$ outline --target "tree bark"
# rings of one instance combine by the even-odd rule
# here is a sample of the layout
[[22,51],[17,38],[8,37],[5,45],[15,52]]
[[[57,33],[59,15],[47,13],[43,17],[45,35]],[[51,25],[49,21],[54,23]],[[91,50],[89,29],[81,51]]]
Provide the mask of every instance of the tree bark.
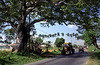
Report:
[[94,46],[96,49],[100,49],[97,44],[96,41],[97,41],[95,36],[92,37],[92,42]]
[[21,28],[20,29],[20,30],[15,33],[19,33],[17,34],[18,38],[19,41],[16,41],[16,42],[18,45],[18,52],[20,52],[25,51],[23,52],[27,51],[27,44],[29,35],[28,32],[27,28],[24,26]]

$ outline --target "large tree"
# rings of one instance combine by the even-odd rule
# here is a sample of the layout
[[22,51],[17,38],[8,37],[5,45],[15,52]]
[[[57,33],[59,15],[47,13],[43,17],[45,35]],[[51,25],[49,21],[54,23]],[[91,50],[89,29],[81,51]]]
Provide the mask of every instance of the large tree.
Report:
[[[29,27],[32,26],[30,27],[34,26],[34,24],[38,22],[43,21],[50,18],[49,15],[51,13],[47,13],[52,10],[51,9],[50,7],[49,9],[49,7],[51,3],[51,1],[47,2],[49,1],[43,0],[36,0],[38,1],[34,0],[0,0],[0,29],[4,30],[2,29],[5,27],[10,26],[14,29],[17,36],[17,40],[16,43],[20,45],[18,45],[18,50],[19,52],[24,51],[26,51],[28,38],[29,38],[29,31],[30,31]],[[29,24],[28,19],[30,19],[30,22]],[[47,10],[48,12],[46,12]],[[42,15],[43,14],[45,15]],[[30,18],[29,17],[30,15]]]
[[[91,0],[75,0],[70,2],[74,4],[67,3],[65,0],[65,3],[64,1],[65,5],[61,5],[61,7],[64,13],[64,17],[66,17],[66,19],[62,19],[64,20],[63,21],[65,20],[66,21],[67,18],[67,22],[68,21],[70,22],[66,23],[64,22],[64,23],[67,27],[68,24],[73,24],[77,25],[79,29],[78,28],[78,32],[82,34],[85,33],[84,31],[89,31],[87,32],[95,31],[95,32],[100,29],[99,27],[100,27],[99,21],[100,22],[99,20],[100,16],[99,17],[100,13],[100,1],[98,0],[97,1]],[[87,34],[89,34],[88,37],[88,38],[93,38],[90,40],[92,40],[91,44],[92,44],[98,49],[99,49],[97,43],[96,42],[97,34],[95,34],[93,35],[89,33]],[[99,32],[98,36],[100,34]],[[92,35],[91,37],[89,35]],[[71,6],[68,6],[69,5]],[[83,30],[83,33],[82,32]]]
[[55,44],[58,48],[61,47],[62,47],[62,45],[65,41],[65,39],[61,38],[56,38],[55,43]]
[[[94,1],[88,0],[0,0],[0,29],[7,26],[11,26],[14,29],[17,36],[17,40],[19,41],[15,42],[19,44],[18,49],[19,52],[24,50],[25,51],[26,51],[27,43],[27,42],[29,38],[29,31],[30,31],[29,27],[34,25],[36,23],[41,21],[45,21],[51,23],[49,24],[54,25],[56,22],[60,24],[64,23],[67,25],[65,22],[67,22],[69,21],[68,25],[69,24],[70,24],[74,23],[78,25],[84,24],[85,23],[89,23],[89,21],[88,20],[92,17],[88,18],[86,14],[90,13],[89,14],[88,16],[92,16],[91,11],[91,10],[95,10],[94,11],[98,8],[100,7],[98,7],[99,3],[99,0],[92,0]],[[32,20],[29,20],[30,22],[29,24],[28,20],[28,19],[30,19]],[[89,8],[91,4],[92,8]],[[32,18],[29,18],[30,17]],[[85,18],[82,18],[83,17]]]

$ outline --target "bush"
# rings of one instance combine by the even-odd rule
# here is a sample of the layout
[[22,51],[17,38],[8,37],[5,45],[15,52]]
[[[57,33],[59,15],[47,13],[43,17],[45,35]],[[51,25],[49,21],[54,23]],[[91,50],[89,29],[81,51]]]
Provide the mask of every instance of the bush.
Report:
[[12,53],[8,51],[0,51],[0,59],[10,59],[10,57]]

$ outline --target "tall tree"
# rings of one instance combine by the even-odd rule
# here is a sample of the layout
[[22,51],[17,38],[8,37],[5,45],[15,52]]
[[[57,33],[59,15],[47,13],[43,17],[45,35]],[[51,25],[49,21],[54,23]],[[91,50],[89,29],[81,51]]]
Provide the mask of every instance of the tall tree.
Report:
[[65,41],[65,39],[61,38],[56,38],[55,43],[55,44],[58,48],[61,47],[62,47],[62,45]]
[[[7,26],[12,26],[15,31],[15,32],[17,36],[17,40],[19,41],[15,42],[19,44],[18,49],[19,52],[24,50],[24,52],[25,50],[26,52],[27,42],[29,38],[29,31],[30,31],[29,27],[34,25],[36,23],[42,21],[46,21],[50,23],[52,25],[54,25],[56,23],[63,24],[61,23],[70,22],[67,24],[71,24],[74,23],[78,25],[82,25],[81,24],[87,29],[89,27],[84,26],[84,23],[87,23],[88,24],[91,17],[95,16],[95,18],[94,19],[96,22],[96,18],[97,19],[95,15],[96,11],[98,12],[99,4],[100,3],[99,0],[93,1],[95,0],[68,0],[70,1],[66,0],[0,0],[0,29]],[[29,13],[31,17],[30,23],[28,23]],[[90,15],[85,15],[88,14]],[[93,13],[95,14],[92,14]]]
[[61,33],[62,36],[64,36],[64,33]]
[[43,41],[40,37],[36,37],[34,41],[35,50],[36,52]]
[[[50,18],[50,16],[49,18],[50,13],[47,13],[50,11],[51,13],[51,7],[50,9],[51,4],[50,6],[51,1],[47,2],[49,1],[43,0],[36,0],[38,1],[34,0],[0,0],[0,29],[5,27],[10,26],[14,29],[17,36],[17,40],[16,43],[19,44],[18,48],[18,52],[25,51],[26,51],[27,46],[27,42],[29,38],[29,30],[30,32],[29,26],[33,27],[35,23],[42,21],[43,21]],[[28,22],[29,14],[31,18],[30,23]],[[47,9],[49,11],[46,13]]]
[[48,49],[51,45],[50,46],[51,41],[47,41],[46,46],[46,50],[48,53]]

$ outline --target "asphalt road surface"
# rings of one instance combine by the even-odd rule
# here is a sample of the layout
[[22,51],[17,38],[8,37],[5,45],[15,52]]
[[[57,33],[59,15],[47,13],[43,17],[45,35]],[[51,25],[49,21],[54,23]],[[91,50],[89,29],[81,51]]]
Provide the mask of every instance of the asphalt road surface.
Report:
[[46,59],[32,63],[26,64],[27,65],[85,65],[87,60],[88,60],[88,53],[85,51],[84,53],[80,53],[76,51],[75,54],[71,55],[60,55],[56,57],[52,58]]

